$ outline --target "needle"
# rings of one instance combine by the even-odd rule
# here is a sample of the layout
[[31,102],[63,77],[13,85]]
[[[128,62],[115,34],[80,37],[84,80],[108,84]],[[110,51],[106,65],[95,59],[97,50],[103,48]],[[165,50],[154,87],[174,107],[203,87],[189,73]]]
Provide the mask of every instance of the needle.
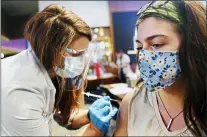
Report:
[[[103,96],[89,93],[90,92],[82,92],[82,94],[83,94],[89,97],[89,96],[98,98],[102,98]],[[110,99],[110,101],[117,101],[118,103],[118,100]]]

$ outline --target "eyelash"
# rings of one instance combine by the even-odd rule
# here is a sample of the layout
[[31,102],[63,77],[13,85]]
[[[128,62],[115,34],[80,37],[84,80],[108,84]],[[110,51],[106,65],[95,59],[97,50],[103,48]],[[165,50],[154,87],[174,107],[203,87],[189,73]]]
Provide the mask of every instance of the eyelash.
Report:
[[[151,46],[153,49],[157,49],[164,45],[165,44],[154,44]],[[139,43],[136,49],[138,51],[142,49],[144,47],[140,46],[139,47]]]
[[[162,46],[162,44],[153,44],[152,47],[154,48],[158,48]],[[140,46],[135,49],[139,50],[143,48],[143,47]]]
[[153,44],[152,47],[156,49],[161,47],[163,44]]
[[138,51],[142,49],[142,47],[137,47],[136,50]]
[[138,40],[136,40],[137,46],[136,50],[138,51],[144,47],[140,46],[140,43],[139,45]]

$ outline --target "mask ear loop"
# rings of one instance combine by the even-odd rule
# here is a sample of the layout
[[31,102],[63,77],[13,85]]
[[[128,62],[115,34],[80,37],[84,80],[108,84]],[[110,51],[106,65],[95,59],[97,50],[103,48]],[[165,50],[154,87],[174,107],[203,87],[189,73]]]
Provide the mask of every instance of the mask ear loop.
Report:
[[[61,69],[60,68],[56,66],[57,67],[53,67],[54,71],[57,72],[59,70],[57,69]],[[64,78],[65,78],[64,75],[63,71],[61,71],[61,77]],[[64,57],[63,54],[62,56]],[[61,53],[60,52],[60,54],[61,54]],[[63,66],[63,68],[64,68],[64,67]]]
[[[57,52],[58,50],[58,52],[62,57],[66,58],[67,57],[63,55],[59,50],[55,49]],[[56,72],[57,68],[55,67],[53,67]],[[63,74],[62,73],[62,75],[63,75]]]

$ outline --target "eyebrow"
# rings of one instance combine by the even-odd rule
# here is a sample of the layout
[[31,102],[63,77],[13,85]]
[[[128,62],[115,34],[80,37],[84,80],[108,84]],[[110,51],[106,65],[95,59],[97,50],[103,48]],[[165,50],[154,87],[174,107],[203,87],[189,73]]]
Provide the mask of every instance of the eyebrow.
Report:
[[[166,40],[168,37],[168,36],[160,34],[156,34],[158,35],[153,35],[146,38],[145,41],[149,41],[157,37],[164,37]],[[137,38],[136,42],[141,43]]]

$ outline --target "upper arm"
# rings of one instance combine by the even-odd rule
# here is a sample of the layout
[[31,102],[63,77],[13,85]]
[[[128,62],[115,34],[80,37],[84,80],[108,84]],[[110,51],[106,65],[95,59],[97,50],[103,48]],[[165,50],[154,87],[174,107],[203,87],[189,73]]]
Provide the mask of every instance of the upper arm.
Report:
[[8,88],[4,89],[3,88],[3,92],[9,89],[9,94],[7,94],[3,100],[2,109],[2,115],[3,119],[2,120],[2,125],[3,123],[5,129],[10,135],[15,136],[49,136],[49,129],[48,124],[44,118],[43,119],[42,113],[44,109],[44,105],[45,103],[43,95],[37,91],[33,89],[19,88],[14,89]]
[[128,117],[128,109],[129,103],[131,99],[134,92],[131,92],[126,95],[125,96],[122,101],[120,107],[120,109],[118,113],[116,123],[116,127],[115,131],[114,136],[127,136],[128,132],[127,134]]

